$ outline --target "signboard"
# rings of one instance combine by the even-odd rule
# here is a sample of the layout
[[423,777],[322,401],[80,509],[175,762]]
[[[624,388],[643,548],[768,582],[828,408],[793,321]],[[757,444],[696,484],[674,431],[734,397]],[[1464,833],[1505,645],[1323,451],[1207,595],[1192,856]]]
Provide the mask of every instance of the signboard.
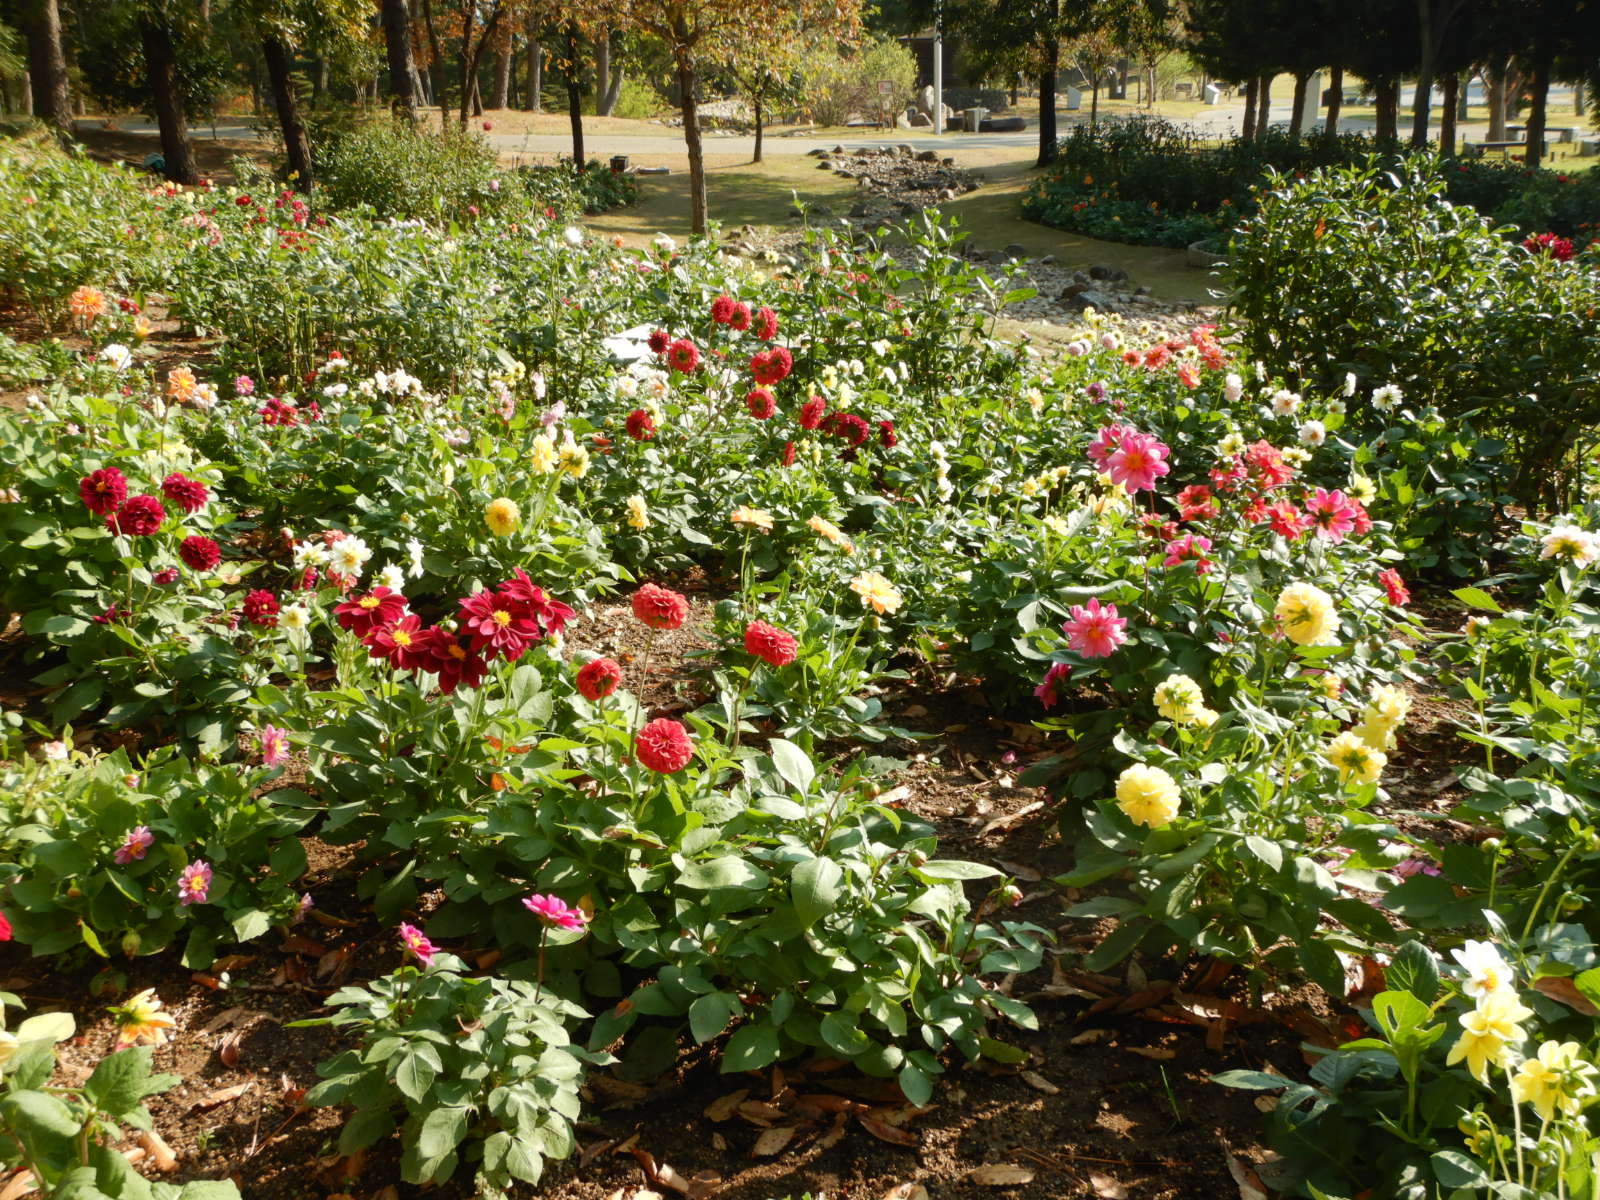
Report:
[[881,96],[887,97],[892,94],[894,87],[893,82],[888,80],[880,80],[878,83],[878,90]]

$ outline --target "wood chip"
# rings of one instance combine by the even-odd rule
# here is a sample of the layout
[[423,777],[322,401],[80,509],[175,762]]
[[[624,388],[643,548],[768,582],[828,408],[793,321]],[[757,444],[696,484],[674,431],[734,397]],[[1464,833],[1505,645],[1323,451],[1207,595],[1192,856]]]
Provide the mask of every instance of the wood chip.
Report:
[[253,1080],[217,1090],[191,1103],[190,1110],[206,1110],[237,1099],[246,1093],[253,1085]]
[[1030,1070],[1021,1072],[1021,1077],[1025,1083],[1042,1093],[1048,1095],[1056,1095],[1060,1093],[1061,1089],[1039,1073]]
[[1175,1049],[1160,1047],[1126,1047],[1130,1052],[1152,1060],[1161,1061],[1168,1061],[1174,1059],[1177,1053]]
[[971,1170],[966,1177],[973,1182],[984,1186],[1005,1187],[1020,1186],[1031,1182],[1035,1177],[1035,1172],[1030,1168],[1012,1164],[987,1164]]
[[1070,1044],[1075,1045],[1092,1044],[1107,1040],[1111,1035],[1111,1030],[1104,1028],[1092,1028],[1075,1035],[1070,1040]]
[[1114,1178],[1096,1171],[1089,1171],[1089,1181],[1097,1196],[1104,1200],[1127,1200],[1129,1193],[1127,1187]]
[[249,1015],[249,1010],[242,1006],[235,1006],[224,1010],[215,1017],[198,1032],[202,1034],[211,1034],[219,1031],[239,1020],[243,1017]]
[[759,1136],[752,1150],[753,1157],[767,1157],[781,1153],[793,1141],[798,1129],[793,1126],[782,1126],[767,1129]]
[[158,1172],[169,1172],[179,1164],[177,1156],[170,1146],[159,1134],[152,1130],[140,1132],[135,1139],[148,1156],[150,1168]]

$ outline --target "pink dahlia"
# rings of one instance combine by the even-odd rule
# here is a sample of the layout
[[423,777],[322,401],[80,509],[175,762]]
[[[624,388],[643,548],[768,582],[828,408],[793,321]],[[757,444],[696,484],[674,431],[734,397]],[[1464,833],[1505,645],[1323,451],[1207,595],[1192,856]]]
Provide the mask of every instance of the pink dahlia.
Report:
[[1127,620],[1120,617],[1114,604],[1102,606],[1096,596],[1083,606],[1072,606],[1069,611],[1071,619],[1062,625],[1062,631],[1068,638],[1070,648],[1085,658],[1109,658],[1127,639],[1125,632]]

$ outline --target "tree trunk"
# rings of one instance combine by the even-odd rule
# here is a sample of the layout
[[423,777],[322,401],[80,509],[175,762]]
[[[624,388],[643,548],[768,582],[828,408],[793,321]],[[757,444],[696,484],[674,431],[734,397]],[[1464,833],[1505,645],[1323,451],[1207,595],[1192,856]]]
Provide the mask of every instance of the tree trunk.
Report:
[[313,169],[308,137],[299,113],[290,70],[290,62],[287,48],[273,35],[262,39],[262,49],[286,150],[286,155],[294,186],[302,192],[310,192],[313,182]]
[[573,164],[575,172],[581,176],[584,169],[586,158],[584,144],[583,117],[581,105],[581,78],[579,72],[578,47],[578,32],[575,25],[569,24],[566,31],[566,60],[563,70],[565,78],[573,146]]
[[1457,130],[1457,105],[1461,82],[1459,75],[1452,70],[1444,75],[1442,85],[1441,110],[1441,128],[1439,142],[1439,153],[1446,157],[1454,156],[1456,150]]
[[430,58],[428,69],[428,86],[430,95],[440,111],[441,132],[449,122],[449,106],[444,77],[444,60],[441,52],[433,15],[432,0],[422,0],[425,28],[429,42]]
[[762,93],[758,90],[752,96],[755,129],[754,130],[754,146],[753,163],[762,163],[764,125],[763,118],[763,112]]
[[21,95],[22,103],[21,111],[23,115],[33,116],[33,95],[30,71],[24,71],[22,79]]
[[689,188],[691,204],[691,231],[700,236],[706,235],[708,218],[705,174],[701,133],[698,123],[697,101],[695,94],[697,80],[693,49],[688,43],[689,33],[685,21],[680,17],[673,25],[677,43],[673,48],[680,96],[680,110],[683,118],[685,139],[689,165]]
[[602,112],[603,99],[610,86],[610,30],[602,26],[595,38],[595,79],[596,115],[607,115]]
[[1257,117],[1257,102],[1259,90],[1259,78],[1253,77],[1247,81],[1245,89],[1245,108],[1241,136],[1241,140],[1247,143],[1254,140]]
[[1397,77],[1371,81],[1375,95],[1375,137],[1380,142],[1394,143],[1398,138],[1399,81]]
[[504,110],[510,107],[509,98],[514,51],[514,47],[508,37],[507,44],[498,57],[493,109]]
[[472,54],[473,36],[476,20],[477,6],[469,3],[465,7],[460,53],[460,79],[461,83],[460,98],[459,127],[464,131],[471,113],[473,101],[475,62]]
[[482,101],[478,68],[478,60],[480,56],[474,55],[473,71],[471,81],[471,94],[472,98],[471,113],[473,117],[481,117],[484,113],[484,106]]
[[1098,100],[1098,94],[1100,83],[1098,76],[1092,81],[1091,98],[1091,130],[1097,128]]
[[1017,73],[1013,77],[1010,90],[1009,104],[1012,109],[1016,108],[1019,102],[1019,95],[1021,84],[1021,74]]
[[1506,82],[1503,65],[1484,72],[1489,123],[1486,138],[1490,141],[1506,141]]
[[311,106],[314,110],[319,108],[327,89],[329,72],[327,59],[323,56],[316,56],[313,60],[313,69],[311,73],[312,88],[311,101]]
[[529,28],[530,38],[528,52],[527,77],[527,110],[538,113],[542,108],[542,68],[543,50],[540,42],[533,37],[534,30],[530,19]]
[[150,87],[159,128],[166,178],[174,182],[192,185],[200,181],[189,135],[182,97],[178,89],[175,54],[170,32],[151,15],[140,18],[140,33]]
[[409,120],[415,120],[417,102],[415,70],[410,31],[410,17],[405,0],[382,0],[381,9],[390,78],[390,91],[394,108]]
[[1258,113],[1255,134],[1256,140],[1261,140],[1268,130],[1270,123],[1270,112],[1272,76],[1266,75],[1260,77],[1257,94]]
[[64,133],[70,132],[72,125],[67,69],[64,56],[58,0],[31,0],[24,12],[24,24],[28,47],[28,71],[33,115]]
[[1036,166],[1042,168],[1051,164],[1056,158],[1059,138],[1056,107],[1056,89],[1059,67],[1059,41],[1052,39],[1046,48],[1046,60],[1039,78],[1039,145]]
[[1295,77],[1290,128],[1291,137],[1298,142],[1302,136],[1307,95],[1310,77],[1309,73],[1297,73]]
[[1524,157],[1525,166],[1533,170],[1541,165],[1544,152],[1544,140],[1547,121],[1547,108],[1552,56],[1549,47],[1540,47],[1533,62],[1531,86],[1531,102],[1526,123],[1526,147]]
[[1324,129],[1325,136],[1331,141],[1336,138],[1342,106],[1343,80],[1343,67],[1332,67],[1329,74],[1329,99]]
[[1580,80],[1573,84],[1573,107],[1574,115],[1581,116],[1586,115],[1586,106],[1585,83]]
[[609,60],[609,77],[608,84],[603,94],[597,94],[597,115],[609,117],[614,114],[624,80],[623,45],[620,40],[620,35],[614,31],[609,36],[610,53]]

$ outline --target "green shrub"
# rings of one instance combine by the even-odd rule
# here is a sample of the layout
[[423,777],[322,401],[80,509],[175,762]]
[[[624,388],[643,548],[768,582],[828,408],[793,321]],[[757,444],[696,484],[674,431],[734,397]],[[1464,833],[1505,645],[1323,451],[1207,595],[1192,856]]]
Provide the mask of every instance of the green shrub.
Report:
[[[818,54],[807,61],[805,93],[811,118],[821,125],[843,125],[855,114],[902,110],[910,99],[915,85],[916,61],[910,50],[891,39],[884,39],[864,46],[852,54]],[[880,95],[877,84],[886,79],[894,85],[888,97]]]
[[[1369,165],[1320,171],[1302,180],[1277,178],[1258,215],[1241,223],[1231,248],[1231,312],[1243,322],[1245,352],[1281,368],[1304,384],[1332,390],[1347,371],[1371,385],[1398,384],[1409,399],[1436,407],[1448,423],[1470,425],[1507,445],[1514,494],[1527,506],[1556,499],[1563,463],[1585,429],[1600,417],[1593,314],[1600,303],[1600,280],[1588,257],[1565,263],[1520,247],[1469,207],[1448,203],[1438,164],[1416,157],[1392,171]],[[1381,415],[1359,399],[1351,406],[1355,427],[1376,431]]]
[[317,145],[317,170],[322,202],[336,208],[368,207],[378,216],[432,220],[462,218],[473,205],[484,212],[510,199],[498,190],[495,153],[480,137],[448,127],[442,134],[425,132],[399,121],[384,118],[360,124]]

